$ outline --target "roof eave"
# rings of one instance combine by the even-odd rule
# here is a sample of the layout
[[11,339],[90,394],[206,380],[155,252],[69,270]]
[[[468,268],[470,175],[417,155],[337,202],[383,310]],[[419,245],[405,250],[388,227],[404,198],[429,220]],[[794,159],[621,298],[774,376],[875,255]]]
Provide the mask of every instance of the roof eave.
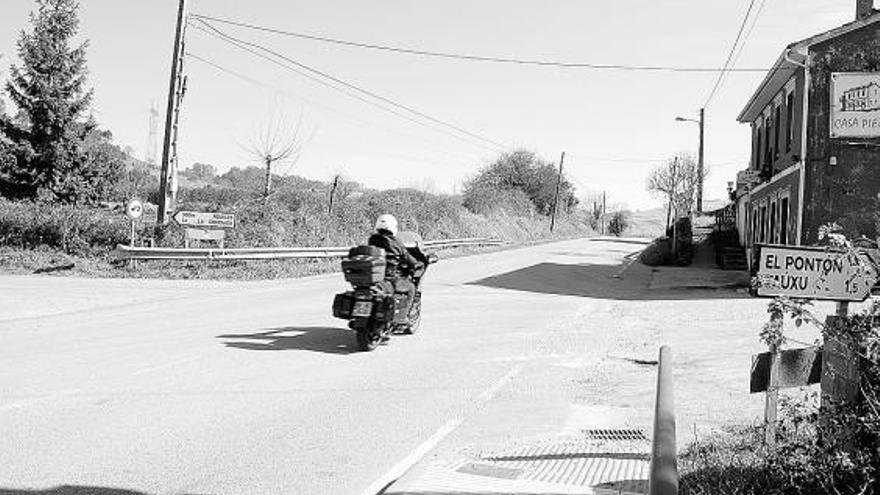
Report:
[[[777,86],[781,87],[796,71],[800,66],[791,60],[791,54],[795,49],[791,45],[783,51],[777,60],[768,72],[756,91],[752,95],[746,105],[737,117],[737,121],[741,123],[749,123],[753,121],[762,110],[766,103],[765,98],[760,97],[768,92],[768,88],[773,87],[773,93],[775,94]],[[778,83],[781,78],[781,84]]]

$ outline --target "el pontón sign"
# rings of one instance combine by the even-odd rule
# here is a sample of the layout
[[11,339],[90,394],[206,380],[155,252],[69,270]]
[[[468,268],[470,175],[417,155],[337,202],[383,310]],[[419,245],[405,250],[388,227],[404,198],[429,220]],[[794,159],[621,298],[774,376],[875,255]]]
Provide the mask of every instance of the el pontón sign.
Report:
[[757,287],[754,295],[767,297],[784,296],[843,301],[862,301],[867,297],[878,278],[877,271],[866,256],[818,248],[763,246],[758,247]]

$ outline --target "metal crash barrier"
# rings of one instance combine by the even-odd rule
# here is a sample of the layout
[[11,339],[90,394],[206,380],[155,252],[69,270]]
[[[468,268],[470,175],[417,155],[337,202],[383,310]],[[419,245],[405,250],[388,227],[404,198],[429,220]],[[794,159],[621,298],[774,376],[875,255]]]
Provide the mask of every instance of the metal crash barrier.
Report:
[[[182,248],[140,247],[117,245],[114,255],[117,259],[125,261],[134,260],[261,260],[284,259],[321,259],[343,257],[347,255],[349,247],[289,247],[267,248]],[[452,248],[470,246],[495,246],[505,244],[505,242],[497,239],[485,238],[460,238],[429,241],[423,242],[426,247],[437,249]]]
[[672,350],[667,346],[661,346],[659,353],[659,360],[653,431],[653,438],[649,479],[649,495],[678,495],[678,479],[674,406],[674,398],[672,364]]

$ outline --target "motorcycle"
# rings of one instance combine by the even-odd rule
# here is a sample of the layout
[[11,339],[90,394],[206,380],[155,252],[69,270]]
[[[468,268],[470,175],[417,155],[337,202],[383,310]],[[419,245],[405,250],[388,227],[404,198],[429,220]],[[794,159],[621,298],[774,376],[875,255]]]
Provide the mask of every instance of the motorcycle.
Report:
[[410,271],[408,276],[417,289],[411,302],[408,294],[395,291],[393,282],[386,279],[386,254],[384,250],[374,246],[364,245],[351,248],[347,257],[342,260],[342,268],[345,280],[352,285],[352,290],[335,295],[333,305],[333,317],[349,320],[349,327],[355,331],[358,348],[363,351],[372,351],[380,344],[389,339],[392,334],[413,334],[418,331],[421,321],[421,281],[429,265],[440,260],[435,253],[426,253],[419,235],[411,232],[401,232],[398,237],[413,257],[422,263],[422,267]]

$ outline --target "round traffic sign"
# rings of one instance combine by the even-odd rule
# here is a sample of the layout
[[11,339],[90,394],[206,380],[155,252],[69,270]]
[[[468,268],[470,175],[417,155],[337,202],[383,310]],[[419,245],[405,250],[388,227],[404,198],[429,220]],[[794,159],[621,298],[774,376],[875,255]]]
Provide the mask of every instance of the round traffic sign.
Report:
[[132,219],[136,219],[142,216],[143,212],[143,205],[140,200],[135,198],[129,201],[126,206],[126,214]]

